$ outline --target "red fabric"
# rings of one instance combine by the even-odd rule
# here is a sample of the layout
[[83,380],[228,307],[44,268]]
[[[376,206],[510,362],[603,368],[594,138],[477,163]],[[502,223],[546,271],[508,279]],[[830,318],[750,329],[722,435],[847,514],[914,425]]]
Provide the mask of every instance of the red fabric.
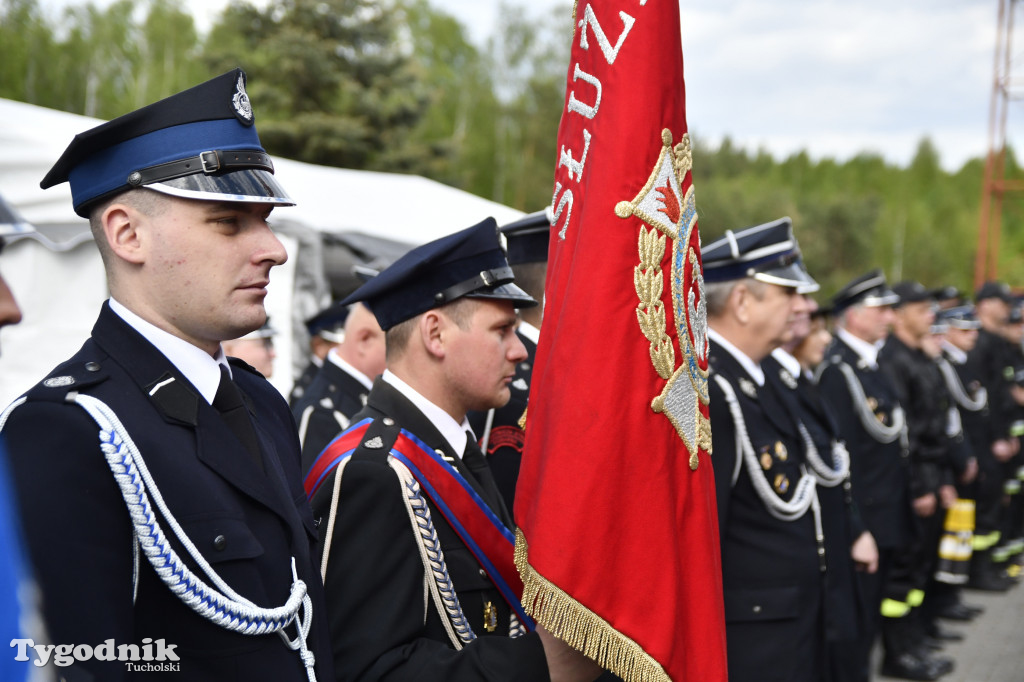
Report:
[[[697,470],[689,468],[690,454],[669,419],[650,407],[667,385],[651,363],[650,344],[638,325],[634,269],[639,264],[638,235],[644,224],[638,217],[619,218],[615,205],[637,197],[658,165],[663,129],[669,129],[673,148],[687,132],[678,2],[583,0],[578,6],[558,147],[561,159],[582,160],[586,130],[592,138],[581,173],[565,162],[558,161],[553,205],[559,213],[552,230],[544,317],[531,386],[524,453],[515,502],[515,518],[528,543],[528,562],[535,571],[639,645],[663,666],[671,679],[710,682],[727,679],[720,557],[713,473],[709,454],[701,449]],[[665,329],[675,349],[675,369],[685,366],[672,299],[673,240],[668,239],[663,258]],[[598,88],[577,74],[577,69],[600,81],[600,101],[595,110],[572,111],[570,98],[594,108]],[[680,213],[666,189],[662,214],[676,218]],[[700,296],[686,265],[683,294]],[[608,49],[603,51],[587,7],[605,34]],[[624,25],[621,11],[635,20],[615,53]],[[699,254],[699,238],[695,226],[689,242]],[[682,187],[683,195],[692,182],[687,171]],[[706,371],[706,353],[697,364]],[[567,191],[572,194],[569,222]],[[587,44],[581,47],[581,24]]]

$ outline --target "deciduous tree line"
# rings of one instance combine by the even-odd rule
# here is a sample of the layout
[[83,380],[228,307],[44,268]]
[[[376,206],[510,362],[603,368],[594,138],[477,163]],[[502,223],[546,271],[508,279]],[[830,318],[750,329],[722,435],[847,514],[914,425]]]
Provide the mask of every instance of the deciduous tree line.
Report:
[[[513,5],[502,5],[498,25],[484,46],[473,44],[463,24],[425,0],[273,0],[255,5],[233,0],[204,36],[191,16],[170,0],[118,0],[102,9],[92,4],[70,5],[56,16],[46,15],[37,0],[0,0],[0,96],[100,118],[111,118],[240,65],[247,71],[263,142],[271,154],[326,165],[423,175],[526,211],[550,204],[557,134],[571,34],[571,18],[566,11],[532,17]],[[695,129],[694,178],[701,230],[705,243],[725,232],[789,214],[794,221],[809,269],[823,283],[823,298],[850,278],[872,267],[883,267],[892,280],[911,276],[929,285],[950,284],[970,288],[983,174],[982,160],[970,161],[954,174],[942,170],[934,144],[924,139],[908,168],[897,167],[867,153],[847,161],[811,160],[804,152],[782,160],[733,147],[728,139],[716,148],[703,143]],[[1006,196],[1000,272],[1011,283],[1024,285],[1024,202]]]

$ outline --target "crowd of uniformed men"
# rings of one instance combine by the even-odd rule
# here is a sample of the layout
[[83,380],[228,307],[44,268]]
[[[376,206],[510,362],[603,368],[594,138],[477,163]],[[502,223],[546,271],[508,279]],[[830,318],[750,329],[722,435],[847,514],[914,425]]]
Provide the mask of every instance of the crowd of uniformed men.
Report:
[[[257,350],[270,351],[262,306],[269,270],[287,256],[265,224],[270,208],[289,204],[255,135],[242,72],[238,70],[76,137],[43,184],[70,181],[77,211],[91,221],[112,290],[90,339],[76,356],[56,368],[0,419],[49,636],[57,643],[166,641],[177,646],[185,679],[590,680],[600,672],[542,629],[530,633],[461,523],[482,510],[510,529],[531,369],[541,322],[549,223],[542,211],[500,230],[490,220],[417,248],[308,322],[313,362],[290,397],[291,411],[250,365],[226,358],[227,341],[250,332]],[[1020,302],[1003,283],[987,282],[972,297],[906,280],[890,287],[879,269],[866,273],[829,296],[806,271],[789,218],[727,233],[702,249],[709,333],[711,415],[730,679],[734,682],[860,682],[872,678],[872,648],[882,641],[881,673],[912,680],[935,680],[954,669],[942,642],[960,637],[947,623],[974,619],[981,610],[961,601],[963,588],[1005,592],[1016,583],[1024,541],[1020,439],[1024,432],[1024,322]],[[138,679],[158,672],[86,658],[66,668],[67,679]],[[468,506],[445,493],[452,480],[474,491]],[[438,464],[428,487],[410,471]]]

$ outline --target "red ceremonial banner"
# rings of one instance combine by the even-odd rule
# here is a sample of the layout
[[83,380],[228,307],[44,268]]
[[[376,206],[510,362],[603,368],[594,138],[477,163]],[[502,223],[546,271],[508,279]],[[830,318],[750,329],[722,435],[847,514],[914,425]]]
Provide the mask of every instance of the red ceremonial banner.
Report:
[[524,606],[545,628],[629,682],[663,680],[713,682],[727,679],[720,557],[708,414],[706,313],[687,130],[678,3],[670,0],[580,0],[577,4],[565,104],[559,129],[545,311],[533,374],[524,452],[514,508],[517,522],[516,563],[525,583]]

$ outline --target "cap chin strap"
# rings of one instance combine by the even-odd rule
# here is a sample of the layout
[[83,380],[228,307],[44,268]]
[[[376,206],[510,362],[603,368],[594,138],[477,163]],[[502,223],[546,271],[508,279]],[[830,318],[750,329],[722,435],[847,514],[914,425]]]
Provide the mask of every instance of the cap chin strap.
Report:
[[125,181],[133,187],[139,187],[202,172],[208,175],[216,173],[245,169],[265,170],[273,173],[274,169],[271,159],[266,153],[250,150],[210,150],[188,158],[164,163],[133,171]]
[[435,301],[440,304],[452,301],[482,288],[497,286],[515,281],[513,272],[510,266],[500,267],[482,271],[476,276],[447,288],[435,294]]

